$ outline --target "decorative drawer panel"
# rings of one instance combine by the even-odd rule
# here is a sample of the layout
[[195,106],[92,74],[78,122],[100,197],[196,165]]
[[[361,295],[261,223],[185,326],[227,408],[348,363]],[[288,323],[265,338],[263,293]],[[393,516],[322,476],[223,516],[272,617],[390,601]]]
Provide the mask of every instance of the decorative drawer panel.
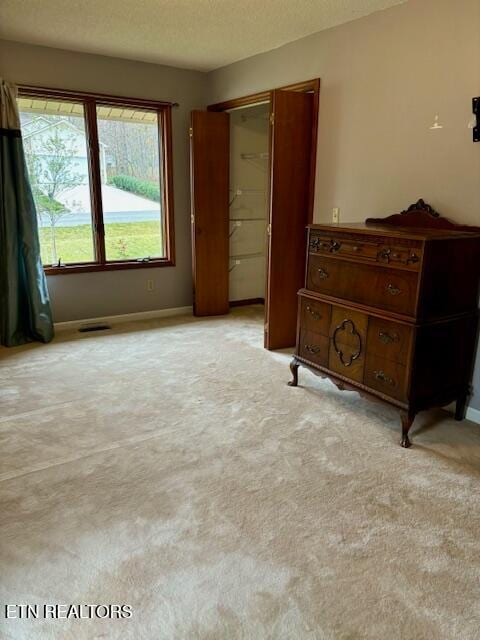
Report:
[[364,369],[366,346],[368,316],[362,313],[345,309],[341,307],[333,306],[330,330],[330,341],[329,368],[334,371],[355,381],[362,382]]
[[420,267],[422,252],[421,244],[413,241],[406,241],[402,244],[394,239],[389,240],[378,236],[366,236],[350,234],[319,234],[311,233],[309,241],[309,252],[334,257],[338,256],[371,261],[418,271]]
[[404,365],[381,358],[369,352],[366,359],[364,383],[367,386],[377,390],[390,397],[403,401],[407,401],[407,371]]
[[301,307],[300,312],[300,324],[302,329],[318,333],[325,336],[329,335],[331,312],[331,305],[302,297],[300,300]]
[[298,355],[314,363],[324,366],[328,366],[329,341],[328,337],[310,331],[302,330],[300,333],[300,340],[298,346]]
[[418,275],[413,272],[403,271],[392,269],[384,269],[378,266],[351,263],[346,261],[340,261],[318,255],[310,254],[308,262],[307,279],[307,289],[320,293],[378,308],[413,316],[415,312],[415,307]]
[[408,326],[374,317],[370,317],[369,321],[367,343],[369,352],[385,359],[403,364],[407,364],[412,337],[412,329]]

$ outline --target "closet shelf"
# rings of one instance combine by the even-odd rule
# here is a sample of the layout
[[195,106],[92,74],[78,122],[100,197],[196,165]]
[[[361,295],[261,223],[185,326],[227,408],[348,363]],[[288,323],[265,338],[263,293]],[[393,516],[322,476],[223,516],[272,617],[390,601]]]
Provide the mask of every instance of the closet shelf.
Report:
[[229,219],[230,224],[233,226],[229,234],[230,239],[244,224],[242,223],[262,221],[265,225],[265,232],[267,227],[267,218],[238,218],[236,219]]
[[244,259],[248,259],[261,258],[265,257],[265,253],[261,252],[256,252],[258,253],[246,254],[242,254],[231,256],[230,255],[230,260],[233,261],[239,261]]
[[238,196],[239,197],[245,195],[265,195],[265,190],[253,189],[242,189],[238,188],[236,189],[229,189],[229,191],[233,192],[233,196],[229,201],[229,206],[231,206]]
[[229,268],[229,272],[232,272],[237,266],[241,264],[243,260],[247,260],[251,259],[260,258],[265,259],[265,253],[256,253],[254,254],[247,254],[236,256],[231,256],[230,259],[231,265]]
[[257,153],[251,152],[253,153],[242,153],[241,152],[240,157],[245,160],[255,160],[253,159],[268,160],[269,158],[269,153],[267,152],[261,152]]

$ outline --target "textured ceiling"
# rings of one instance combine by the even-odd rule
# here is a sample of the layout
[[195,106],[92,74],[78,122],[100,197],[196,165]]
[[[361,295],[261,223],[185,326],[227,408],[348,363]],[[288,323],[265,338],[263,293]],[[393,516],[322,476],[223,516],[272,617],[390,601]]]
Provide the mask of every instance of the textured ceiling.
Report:
[[407,0],[133,0],[15,0],[0,0],[0,38],[73,50],[114,56],[207,71],[274,48],[313,33],[401,3]]

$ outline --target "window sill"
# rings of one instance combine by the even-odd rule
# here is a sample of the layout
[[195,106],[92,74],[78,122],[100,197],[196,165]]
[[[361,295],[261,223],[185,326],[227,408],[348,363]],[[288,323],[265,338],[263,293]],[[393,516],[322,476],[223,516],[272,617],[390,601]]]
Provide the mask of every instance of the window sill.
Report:
[[44,271],[47,276],[52,275],[61,275],[73,273],[82,273],[134,269],[169,267],[175,266],[175,261],[167,258],[163,258],[147,261],[149,262],[128,261],[110,262],[105,264],[93,263],[73,264],[60,267],[48,266],[44,266]]

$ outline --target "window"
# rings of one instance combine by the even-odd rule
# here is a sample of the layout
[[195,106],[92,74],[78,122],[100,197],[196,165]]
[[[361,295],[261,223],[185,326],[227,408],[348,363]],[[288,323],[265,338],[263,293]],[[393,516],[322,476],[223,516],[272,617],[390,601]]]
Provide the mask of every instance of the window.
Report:
[[88,263],[94,261],[94,245],[92,229],[92,214],[90,200],[90,185],[84,108],[81,103],[67,102],[51,102],[24,98],[19,100],[21,111],[21,123],[27,166],[37,211],[43,265],[58,265],[59,261],[75,263]]
[[174,264],[171,158],[171,105],[141,101],[36,89],[21,89],[18,100],[27,166],[37,210],[42,259],[47,273],[168,265]]
[[102,197],[105,232],[105,247],[107,260],[146,258],[164,255],[162,223],[159,153],[160,144],[158,116],[156,112],[117,108],[109,105],[98,105],[97,110],[97,121],[100,150],[100,165],[104,178],[102,182]]

